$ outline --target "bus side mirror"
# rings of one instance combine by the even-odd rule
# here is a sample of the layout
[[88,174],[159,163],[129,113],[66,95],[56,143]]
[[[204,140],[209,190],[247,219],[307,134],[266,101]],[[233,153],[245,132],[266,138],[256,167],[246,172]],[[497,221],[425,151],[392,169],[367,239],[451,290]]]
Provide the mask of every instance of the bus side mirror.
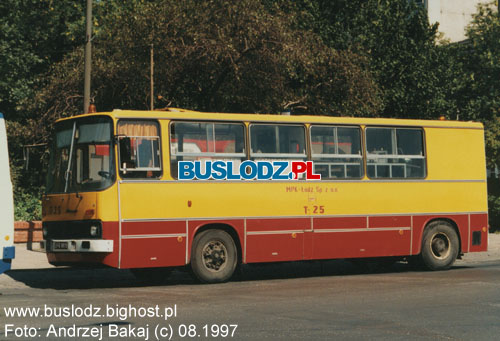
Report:
[[126,169],[126,165],[132,163],[132,158],[131,141],[130,137],[122,137],[118,140],[119,142],[119,156],[120,164],[121,168]]

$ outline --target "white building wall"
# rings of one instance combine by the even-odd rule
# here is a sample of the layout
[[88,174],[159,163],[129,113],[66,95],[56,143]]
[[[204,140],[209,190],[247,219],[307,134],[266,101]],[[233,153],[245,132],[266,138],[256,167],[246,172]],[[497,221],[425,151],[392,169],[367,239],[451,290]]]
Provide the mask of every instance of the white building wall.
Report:
[[428,12],[430,24],[439,23],[439,31],[443,33],[445,39],[448,39],[452,42],[462,41],[466,39],[465,32],[466,28],[472,20],[472,15],[477,12],[477,5],[480,3],[488,3],[492,0],[426,0],[425,2]]

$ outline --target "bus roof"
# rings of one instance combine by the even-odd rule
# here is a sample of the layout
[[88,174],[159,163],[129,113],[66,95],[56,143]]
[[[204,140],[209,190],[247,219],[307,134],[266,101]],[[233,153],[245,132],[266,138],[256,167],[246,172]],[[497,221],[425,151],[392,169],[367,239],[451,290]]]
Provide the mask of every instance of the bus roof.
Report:
[[227,113],[204,112],[175,108],[169,108],[165,110],[144,111],[136,110],[124,110],[116,109],[111,112],[104,112],[78,115],[58,120],[59,121],[82,117],[101,115],[111,116],[118,119],[122,118],[127,119],[149,119],[204,120],[229,121],[234,121],[286,123],[306,123],[329,124],[360,125],[391,126],[409,126],[464,128],[483,129],[482,123],[469,121],[468,122],[443,120],[425,120],[382,118],[350,117],[329,116],[321,115],[288,115],[266,114],[249,114]]

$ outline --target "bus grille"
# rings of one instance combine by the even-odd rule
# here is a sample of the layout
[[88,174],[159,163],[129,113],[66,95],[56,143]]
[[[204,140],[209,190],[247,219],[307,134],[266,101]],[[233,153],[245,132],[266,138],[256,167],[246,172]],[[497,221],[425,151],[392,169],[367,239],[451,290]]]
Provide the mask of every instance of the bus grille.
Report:
[[[45,240],[50,239],[98,239],[102,238],[102,225],[100,220],[86,220],[82,221],[68,221],[46,222],[42,224],[44,233],[43,234]],[[91,235],[91,227],[93,226],[97,227],[97,231],[95,235]]]

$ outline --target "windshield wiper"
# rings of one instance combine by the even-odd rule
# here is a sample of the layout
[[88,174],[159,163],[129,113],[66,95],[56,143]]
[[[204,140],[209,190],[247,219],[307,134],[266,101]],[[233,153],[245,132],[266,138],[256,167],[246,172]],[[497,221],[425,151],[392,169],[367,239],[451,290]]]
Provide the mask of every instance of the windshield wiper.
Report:
[[69,156],[68,165],[67,169],[65,173],[65,186],[64,193],[67,193],[69,182],[71,170],[72,163],[72,159],[74,146],[75,135],[76,129],[76,121],[73,122],[73,127],[71,143]]

